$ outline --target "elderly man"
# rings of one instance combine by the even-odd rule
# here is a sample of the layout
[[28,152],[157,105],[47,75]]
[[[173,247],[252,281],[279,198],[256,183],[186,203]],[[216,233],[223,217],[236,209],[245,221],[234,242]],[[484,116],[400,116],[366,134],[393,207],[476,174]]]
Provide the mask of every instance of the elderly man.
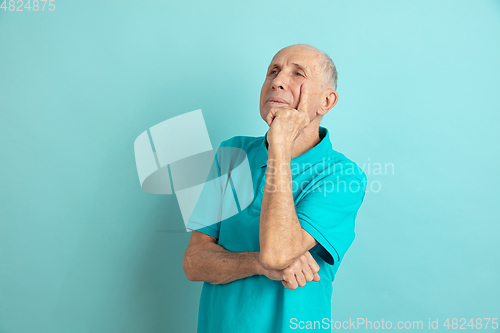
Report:
[[254,194],[252,203],[234,216],[193,231],[183,261],[185,275],[192,281],[204,281],[199,309],[198,332],[222,333],[246,332],[273,333],[294,331],[301,329],[325,331],[331,329],[331,307],[332,283],[342,258],[354,239],[354,221],[365,194],[366,176],[358,166],[342,154],[332,149],[328,130],[320,125],[321,118],[339,101],[336,86],[337,76],[335,66],[328,56],[314,47],[302,43],[283,48],[272,58],[260,95],[260,114],[270,127],[264,137],[238,136],[222,142],[221,147],[236,147],[245,151],[250,165]]

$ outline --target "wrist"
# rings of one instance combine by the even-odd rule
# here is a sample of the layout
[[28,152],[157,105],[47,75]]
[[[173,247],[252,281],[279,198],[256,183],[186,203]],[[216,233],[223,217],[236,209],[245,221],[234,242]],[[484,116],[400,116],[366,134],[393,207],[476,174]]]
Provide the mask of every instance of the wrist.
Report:
[[256,275],[265,275],[265,270],[260,263],[260,258],[259,260],[260,254],[259,252],[254,252],[254,254],[255,254],[253,259],[254,261],[254,271]]
[[287,154],[291,154],[293,146],[284,142],[279,142],[281,143],[269,143],[268,148],[269,155],[270,154],[276,154],[286,156]]
[[289,164],[291,160],[292,152],[292,150],[283,146],[276,146],[274,147],[269,147],[268,152],[268,163]]

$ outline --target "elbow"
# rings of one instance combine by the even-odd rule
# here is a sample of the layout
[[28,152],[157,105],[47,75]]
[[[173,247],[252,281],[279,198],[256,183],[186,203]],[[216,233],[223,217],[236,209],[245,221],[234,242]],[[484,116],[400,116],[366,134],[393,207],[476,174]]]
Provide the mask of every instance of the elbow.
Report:
[[259,257],[259,261],[261,266],[266,269],[269,270],[279,270],[283,269],[287,267],[291,264],[291,262],[282,256],[277,255],[273,253],[265,252],[260,252]]
[[186,252],[183,257],[183,269],[186,276],[189,281],[197,281],[193,273],[194,273],[192,267],[191,261],[190,258],[190,254]]
[[206,271],[206,267],[203,269],[202,263],[199,258],[199,253],[193,250],[188,250],[190,251],[186,251],[183,257],[183,270],[185,275],[189,281],[198,281],[207,282],[211,284],[217,284],[224,283],[217,280],[214,280],[211,276],[207,276],[202,272]]

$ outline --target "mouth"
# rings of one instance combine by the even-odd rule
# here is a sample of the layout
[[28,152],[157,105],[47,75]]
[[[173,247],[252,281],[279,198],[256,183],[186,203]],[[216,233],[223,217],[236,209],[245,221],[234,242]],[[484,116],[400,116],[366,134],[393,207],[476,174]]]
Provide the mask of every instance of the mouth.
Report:
[[288,105],[288,102],[285,100],[281,98],[277,97],[272,97],[268,99],[267,103],[273,105],[277,106],[281,106]]

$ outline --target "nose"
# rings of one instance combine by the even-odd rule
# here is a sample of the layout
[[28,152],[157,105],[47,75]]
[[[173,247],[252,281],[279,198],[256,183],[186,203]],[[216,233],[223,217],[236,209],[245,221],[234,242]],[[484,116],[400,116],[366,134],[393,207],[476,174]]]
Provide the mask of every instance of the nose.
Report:
[[286,82],[286,81],[283,74],[282,76],[283,71],[282,71],[273,79],[272,84],[272,89],[275,90],[285,90]]

